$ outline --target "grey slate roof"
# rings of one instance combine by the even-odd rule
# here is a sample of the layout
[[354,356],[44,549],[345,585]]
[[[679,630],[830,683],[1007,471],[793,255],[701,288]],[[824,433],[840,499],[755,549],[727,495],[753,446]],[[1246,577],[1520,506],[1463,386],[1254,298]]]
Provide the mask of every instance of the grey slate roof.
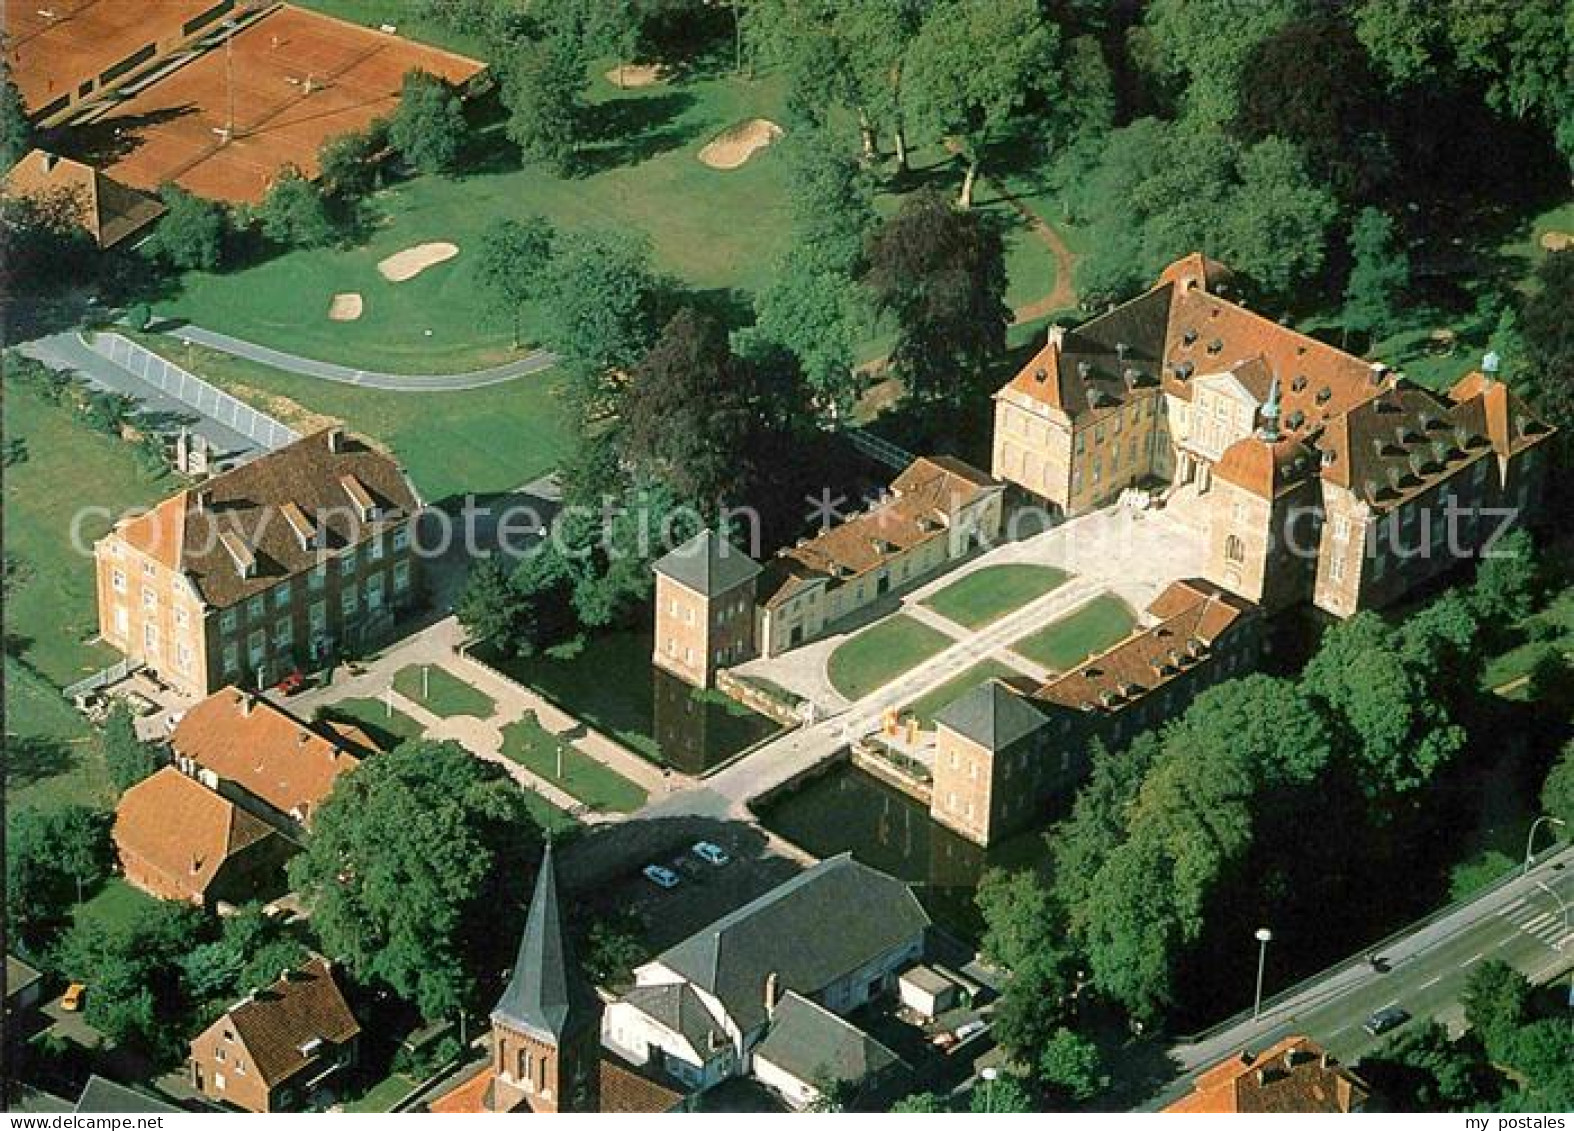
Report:
[[861,1030],[822,1007],[794,993],[788,993],[777,1006],[768,1037],[755,1049],[754,1057],[766,1060],[808,1084],[828,1075],[832,1081],[869,1081],[902,1061],[894,1052]]
[[622,1000],[683,1037],[702,1060],[709,1060],[712,1053],[722,1047],[725,1034],[689,983],[672,983],[663,985],[636,986],[623,995]]
[[5,994],[8,999],[16,996],[39,981],[42,976],[37,969],[8,953],[6,957],[5,986]]
[[180,1112],[180,1108],[94,1074],[84,1087],[75,1107],[76,1113],[147,1113]]
[[1021,696],[996,680],[988,680],[949,704],[936,714],[934,721],[993,752],[1001,751],[1045,725],[1049,718]]
[[494,1023],[502,1022],[551,1043],[560,1043],[566,1033],[593,1016],[594,995],[573,962],[560,913],[550,841],[544,852],[514,970],[491,1015]]
[[658,560],[653,567],[654,571],[708,598],[729,591],[756,577],[761,571],[760,565],[713,530],[707,529]]
[[765,1023],[764,995],[767,976],[776,973],[780,990],[813,995],[840,978],[922,933],[931,920],[906,884],[854,860],[848,852],[818,864],[664,952],[657,960],[719,999],[741,1031],[749,1033]]

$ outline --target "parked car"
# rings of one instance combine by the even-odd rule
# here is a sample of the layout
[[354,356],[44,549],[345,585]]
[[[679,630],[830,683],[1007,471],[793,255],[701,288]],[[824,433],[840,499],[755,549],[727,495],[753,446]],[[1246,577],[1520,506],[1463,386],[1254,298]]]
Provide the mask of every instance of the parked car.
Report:
[[719,846],[711,842],[701,841],[693,845],[691,851],[702,860],[716,867],[721,867],[730,863],[731,858],[728,853]]
[[71,982],[60,1000],[60,1007],[67,1012],[78,1012],[82,1009],[86,986],[79,982]]
[[664,889],[672,889],[679,885],[680,877],[672,870],[664,866],[656,864],[646,865],[643,870],[643,874],[647,880]]
[[286,696],[292,696],[305,688],[306,684],[305,676],[298,670],[294,670],[283,677],[276,685],[276,690]]
[[1364,1030],[1372,1036],[1378,1036],[1400,1026],[1410,1019],[1410,1013],[1395,1004],[1378,1010],[1369,1017],[1363,1026]]

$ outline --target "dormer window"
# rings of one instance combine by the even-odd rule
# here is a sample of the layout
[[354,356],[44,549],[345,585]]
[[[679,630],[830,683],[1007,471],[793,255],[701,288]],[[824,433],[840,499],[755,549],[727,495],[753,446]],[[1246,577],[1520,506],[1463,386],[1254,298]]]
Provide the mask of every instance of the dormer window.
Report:
[[227,531],[220,535],[220,542],[228,553],[240,577],[246,579],[254,578],[256,571],[256,561],[254,555],[241,538],[235,532]]
[[295,502],[286,502],[280,509],[281,513],[295,536],[301,551],[307,551],[318,547],[318,530],[315,524]]
[[356,476],[351,473],[340,476],[340,483],[361,521],[371,521],[377,517],[377,507],[372,497]]

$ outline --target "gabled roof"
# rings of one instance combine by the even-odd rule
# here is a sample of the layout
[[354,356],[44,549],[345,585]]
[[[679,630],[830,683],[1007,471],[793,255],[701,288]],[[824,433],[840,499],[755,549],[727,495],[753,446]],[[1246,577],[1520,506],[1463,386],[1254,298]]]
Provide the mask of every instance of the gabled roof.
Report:
[[8,999],[15,997],[41,980],[43,974],[27,963],[7,952],[5,962],[5,994]]
[[[337,428],[326,428],[167,499],[157,507],[116,527],[121,537],[134,548],[185,574],[208,605],[219,608],[235,605],[321,563],[325,556],[371,540],[419,511],[420,501],[398,465],[388,456]],[[324,549],[305,547],[281,512],[291,502],[313,519]],[[376,516],[363,521],[341,480],[352,474],[380,508]],[[230,534],[255,560],[256,568],[246,577],[221,539]]]
[[755,1057],[769,1061],[798,1080],[813,1085],[825,1077],[834,1082],[860,1082],[872,1080],[902,1062],[899,1056],[883,1044],[835,1014],[794,992],[788,992],[776,1007],[767,1037],[754,1051]]
[[825,860],[664,952],[657,961],[717,998],[744,1034],[765,1023],[764,997],[767,979],[774,972],[780,989],[813,995],[841,977],[923,932],[931,920],[906,884],[854,860],[849,852]]
[[1555,430],[1540,419],[1506,383],[1477,370],[1465,376],[1448,391],[1448,398],[1463,408],[1479,402],[1480,419],[1484,420],[1485,430],[1495,449],[1500,455],[1511,456],[1545,439]]
[[992,679],[976,686],[935,715],[935,723],[946,728],[992,752],[999,752],[1036,731],[1048,722],[1048,718],[1024,698],[997,680]]
[[177,1106],[149,1096],[144,1093],[94,1074],[90,1076],[79,1097],[74,1108],[75,1113],[161,1113],[182,1111]]
[[1277,1114],[1341,1114],[1359,1110],[1370,1096],[1367,1084],[1328,1055],[1323,1048],[1304,1036],[1289,1036],[1258,1055],[1242,1052],[1205,1071],[1195,1082],[1193,1092],[1165,1108],[1165,1112],[1208,1114],[1252,1113]]
[[726,1047],[726,1035],[689,982],[635,986],[622,995],[620,1001],[635,1008],[686,1040],[700,1062],[707,1062],[717,1052]]
[[1214,471],[1215,477],[1243,488],[1263,498],[1273,499],[1318,474],[1319,458],[1298,440],[1288,437],[1273,441],[1255,435],[1240,439],[1226,449]]
[[86,164],[35,148],[18,161],[5,176],[2,192],[7,196],[40,199],[65,196],[71,199],[78,224],[86,230],[100,249],[109,248],[139,232],[167,211],[162,201],[122,184]]
[[255,1063],[257,1073],[271,1089],[316,1061],[321,1047],[341,1045],[359,1034],[360,1028],[338,985],[331,965],[321,957],[310,959],[299,968],[230,1009],[203,1034],[219,1027],[232,1029]]
[[502,1023],[554,1044],[560,1044],[567,1033],[594,1018],[595,996],[573,962],[560,910],[550,841],[544,852],[512,975],[491,1015],[494,1025]]
[[655,562],[652,568],[659,574],[705,597],[713,597],[732,590],[751,580],[761,572],[760,565],[712,529],[707,529]]
[[122,851],[134,854],[150,867],[164,875],[176,888],[204,894],[225,862],[240,851],[277,834],[264,822],[169,765],[126,791],[117,807],[112,837]]
[[307,819],[331,792],[339,776],[359,765],[359,758],[267,700],[227,686],[188,710],[170,738],[173,751],[243,788],[279,812]]

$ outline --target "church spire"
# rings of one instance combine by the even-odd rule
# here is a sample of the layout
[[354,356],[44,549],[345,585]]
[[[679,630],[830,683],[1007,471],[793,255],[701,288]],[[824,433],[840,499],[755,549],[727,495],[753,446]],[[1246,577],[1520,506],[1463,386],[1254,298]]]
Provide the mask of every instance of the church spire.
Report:
[[494,1026],[502,1024],[554,1045],[561,1044],[565,1034],[590,1012],[587,1007],[594,994],[580,977],[571,956],[560,912],[551,843],[546,845],[512,975],[492,1014]]

